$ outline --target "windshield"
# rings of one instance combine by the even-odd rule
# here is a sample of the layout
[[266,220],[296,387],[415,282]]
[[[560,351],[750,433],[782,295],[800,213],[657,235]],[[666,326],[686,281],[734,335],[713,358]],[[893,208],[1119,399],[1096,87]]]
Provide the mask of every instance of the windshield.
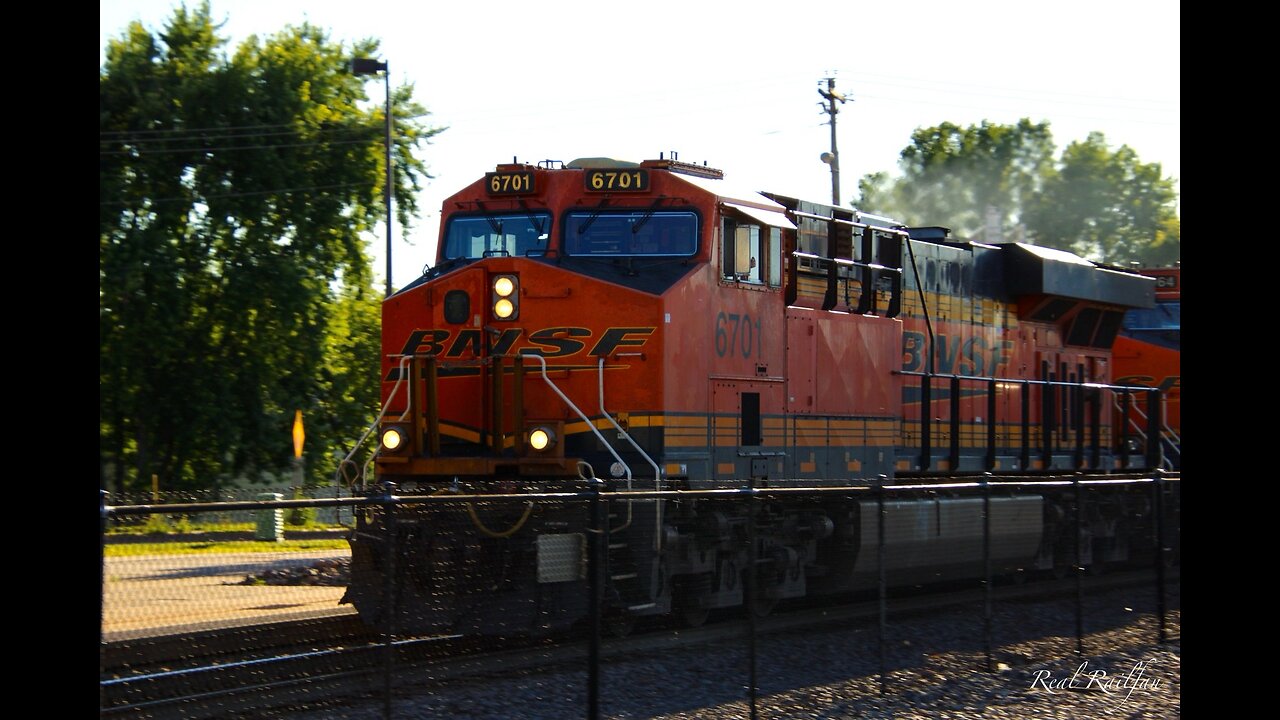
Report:
[[546,212],[532,212],[471,216],[454,216],[449,219],[444,245],[444,259],[477,258],[498,255],[524,256],[531,253],[536,254],[546,250],[551,226],[551,215]]
[[1146,309],[1131,309],[1125,314],[1123,325],[1126,330],[1159,330],[1180,329],[1180,300],[1171,302],[1159,302],[1154,308]]
[[698,245],[698,216],[692,211],[659,211],[647,209],[622,211],[574,211],[566,216],[564,228],[564,247],[567,255],[609,256],[687,257],[696,254]]

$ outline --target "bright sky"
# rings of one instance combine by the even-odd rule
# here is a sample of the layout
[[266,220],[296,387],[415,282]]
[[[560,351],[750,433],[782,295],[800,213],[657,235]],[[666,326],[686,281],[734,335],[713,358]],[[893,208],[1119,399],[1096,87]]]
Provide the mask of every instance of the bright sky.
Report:
[[[502,162],[603,156],[638,161],[676,150],[680,160],[722,168],[728,178],[758,188],[826,203],[831,197],[831,172],[818,156],[830,148],[830,130],[817,89],[825,77],[836,77],[836,90],[850,98],[837,115],[841,195],[847,205],[857,194],[857,179],[876,171],[897,172],[897,156],[916,128],[952,123],[1048,121],[1058,150],[1096,130],[1114,147],[1129,145],[1143,162],[1159,162],[1166,177],[1180,178],[1180,7],[1174,0],[905,0],[901,2],[798,0],[776,3],[691,0],[614,3],[597,0],[487,0],[483,2],[400,2],[384,0],[212,0],[211,8],[232,48],[251,33],[266,36],[305,20],[328,30],[335,41],[378,38],[394,85],[412,83],[432,125],[448,126],[422,154],[432,175],[418,201],[423,212],[412,228],[393,227],[393,282],[397,288],[411,282],[434,257],[442,200]],[[159,31],[179,0],[100,0],[100,52],[134,20]],[[385,228],[369,237],[376,273],[385,270]],[[372,79],[366,87],[372,102],[383,103],[383,82]]]

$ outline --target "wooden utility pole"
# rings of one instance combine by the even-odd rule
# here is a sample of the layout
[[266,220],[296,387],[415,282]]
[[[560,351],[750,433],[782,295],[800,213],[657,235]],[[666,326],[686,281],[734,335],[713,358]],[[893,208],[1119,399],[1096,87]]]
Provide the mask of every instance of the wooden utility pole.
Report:
[[843,203],[840,198],[839,166],[839,158],[837,146],[836,123],[836,116],[838,112],[837,101],[842,104],[846,102],[846,98],[835,91],[835,81],[833,77],[826,78],[827,86],[826,91],[819,86],[818,92],[827,102],[823,110],[830,115],[831,139],[831,148],[829,153],[824,153],[820,158],[831,166],[832,180],[832,199],[833,205],[839,206]]

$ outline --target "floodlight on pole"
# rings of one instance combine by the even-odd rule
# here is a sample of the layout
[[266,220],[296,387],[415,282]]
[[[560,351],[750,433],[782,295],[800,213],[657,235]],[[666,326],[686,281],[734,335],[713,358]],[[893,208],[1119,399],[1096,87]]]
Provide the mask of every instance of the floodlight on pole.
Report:
[[356,75],[375,75],[382,71],[385,83],[385,155],[386,173],[385,194],[386,216],[386,296],[392,295],[392,210],[393,188],[393,170],[391,162],[392,136],[392,121],[389,79],[389,65],[386,61],[381,62],[367,58],[354,58],[351,62],[351,72]]
[[842,104],[848,100],[845,96],[835,91],[835,78],[827,78],[827,91],[819,88],[818,92],[828,103],[824,109],[830,116],[831,136],[831,151],[822,153],[820,159],[831,167],[832,179],[832,203],[837,206],[841,205],[839,174],[839,153],[837,148],[836,127],[836,115],[839,111],[836,105],[837,101]]

